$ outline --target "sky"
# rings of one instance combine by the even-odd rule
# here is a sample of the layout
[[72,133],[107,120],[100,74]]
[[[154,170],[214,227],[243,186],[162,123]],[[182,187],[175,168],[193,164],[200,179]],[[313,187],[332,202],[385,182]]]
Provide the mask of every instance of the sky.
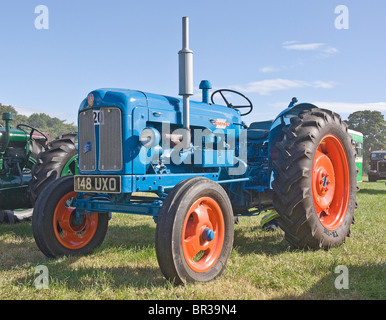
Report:
[[[190,49],[194,51],[193,64],[195,93],[191,100],[201,100],[199,84],[202,79],[210,80],[214,89],[225,88],[237,90],[249,97],[254,106],[253,112],[244,119],[246,123],[274,119],[290,102],[292,97],[297,97],[300,102],[309,102],[340,113],[345,120],[351,112],[365,109],[381,111],[386,117],[386,18],[386,1],[340,0],[171,0],[92,0],[63,1],[51,0],[0,0],[0,103],[14,106],[19,113],[28,115],[34,112],[42,112],[76,124],[78,106],[91,90],[102,88],[125,88],[178,97],[178,52],[181,48],[181,18],[188,15],[190,22]],[[38,10],[42,4],[49,11]]]

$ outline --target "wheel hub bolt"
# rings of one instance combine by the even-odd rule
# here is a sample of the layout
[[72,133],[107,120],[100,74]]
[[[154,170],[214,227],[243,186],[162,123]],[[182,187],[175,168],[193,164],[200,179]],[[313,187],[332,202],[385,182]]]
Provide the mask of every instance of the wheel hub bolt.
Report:
[[215,236],[215,234],[213,230],[209,228],[205,228],[202,234],[202,237],[204,241],[209,241],[209,242],[213,240]]

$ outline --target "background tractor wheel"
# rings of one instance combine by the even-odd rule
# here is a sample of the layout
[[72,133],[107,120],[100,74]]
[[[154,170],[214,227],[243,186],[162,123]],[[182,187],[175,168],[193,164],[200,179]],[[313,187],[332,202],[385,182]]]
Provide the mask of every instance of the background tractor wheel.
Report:
[[62,176],[75,174],[77,169],[77,149],[75,143],[76,133],[72,133],[70,134],[62,135],[55,140],[47,144],[44,151],[39,154],[37,158],[37,163],[32,168],[32,178],[30,182],[31,201],[34,203],[41,192],[48,184]]
[[33,209],[19,209],[14,211],[12,210],[0,210],[0,224],[15,224],[21,222],[27,221],[31,221],[32,217]]
[[279,158],[273,163],[274,179],[272,185],[274,192],[274,207],[280,216],[279,224],[285,233],[285,237],[289,243],[298,248],[328,248],[340,245],[350,233],[350,227],[354,219],[354,210],[356,206],[356,194],[357,190],[355,158],[355,153],[351,143],[351,138],[347,131],[347,126],[336,113],[326,110],[316,108],[301,112],[298,117],[293,117],[289,126],[283,129],[284,135],[283,140],[277,143]]
[[155,240],[157,258],[162,272],[166,278],[178,284],[183,284],[198,281],[209,281],[220,275],[225,268],[232,249],[234,233],[233,214],[230,200],[222,187],[217,183],[205,178],[200,177],[185,180],[176,185],[168,195],[160,211],[157,223]]
[[39,142],[32,140],[30,142],[30,152],[31,150],[30,157],[31,157],[36,160],[39,154],[43,151],[44,151],[44,148]]
[[18,222],[19,222],[17,218],[14,214],[14,211],[12,210],[0,210],[0,224],[14,224]]

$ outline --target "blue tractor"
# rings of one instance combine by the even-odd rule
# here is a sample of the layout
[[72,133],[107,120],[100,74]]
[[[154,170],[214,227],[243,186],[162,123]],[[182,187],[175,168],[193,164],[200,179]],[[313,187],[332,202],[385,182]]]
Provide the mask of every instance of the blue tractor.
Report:
[[[188,17],[183,17],[183,48],[179,53],[180,78],[178,98],[126,89],[102,89],[91,91],[80,106],[78,114],[78,129],[79,175],[63,177],[53,182],[42,191],[35,205],[33,217],[33,232],[37,245],[46,256],[51,257],[89,253],[104,241],[112,211],[152,216],[156,224],[155,248],[160,268],[166,278],[179,284],[197,281],[209,281],[220,275],[225,268],[233,245],[235,219],[241,215],[255,215],[268,210],[276,210],[280,217],[279,223],[291,245],[300,248],[328,248],[340,245],[350,233],[350,227],[353,222],[357,191],[355,157],[347,127],[338,114],[307,103],[298,103],[296,98],[272,121],[253,122],[248,127],[241,118],[252,111],[253,106],[250,100],[240,93],[226,89],[216,90],[209,98],[210,81],[201,81],[202,101],[189,101],[193,93],[192,60],[193,54],[188,45]],[[234,95],[240,95],[245,103],[231,104]]]

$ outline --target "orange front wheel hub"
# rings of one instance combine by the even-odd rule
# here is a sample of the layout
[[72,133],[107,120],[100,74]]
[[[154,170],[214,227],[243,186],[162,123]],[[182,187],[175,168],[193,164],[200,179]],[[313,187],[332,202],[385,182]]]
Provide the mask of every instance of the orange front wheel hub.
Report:
[[98,226],[98,214],[94,213],[90,215],[86,214],[82,217],[76,216],[76,208],[71,206],[72,200],[76,198],[76,192],[70,192],[63,196],[58,203],[55,209],[53,221],[54,232],[57,239],[64,247],[74,250],[79,249],[87,245],[93,238]]

